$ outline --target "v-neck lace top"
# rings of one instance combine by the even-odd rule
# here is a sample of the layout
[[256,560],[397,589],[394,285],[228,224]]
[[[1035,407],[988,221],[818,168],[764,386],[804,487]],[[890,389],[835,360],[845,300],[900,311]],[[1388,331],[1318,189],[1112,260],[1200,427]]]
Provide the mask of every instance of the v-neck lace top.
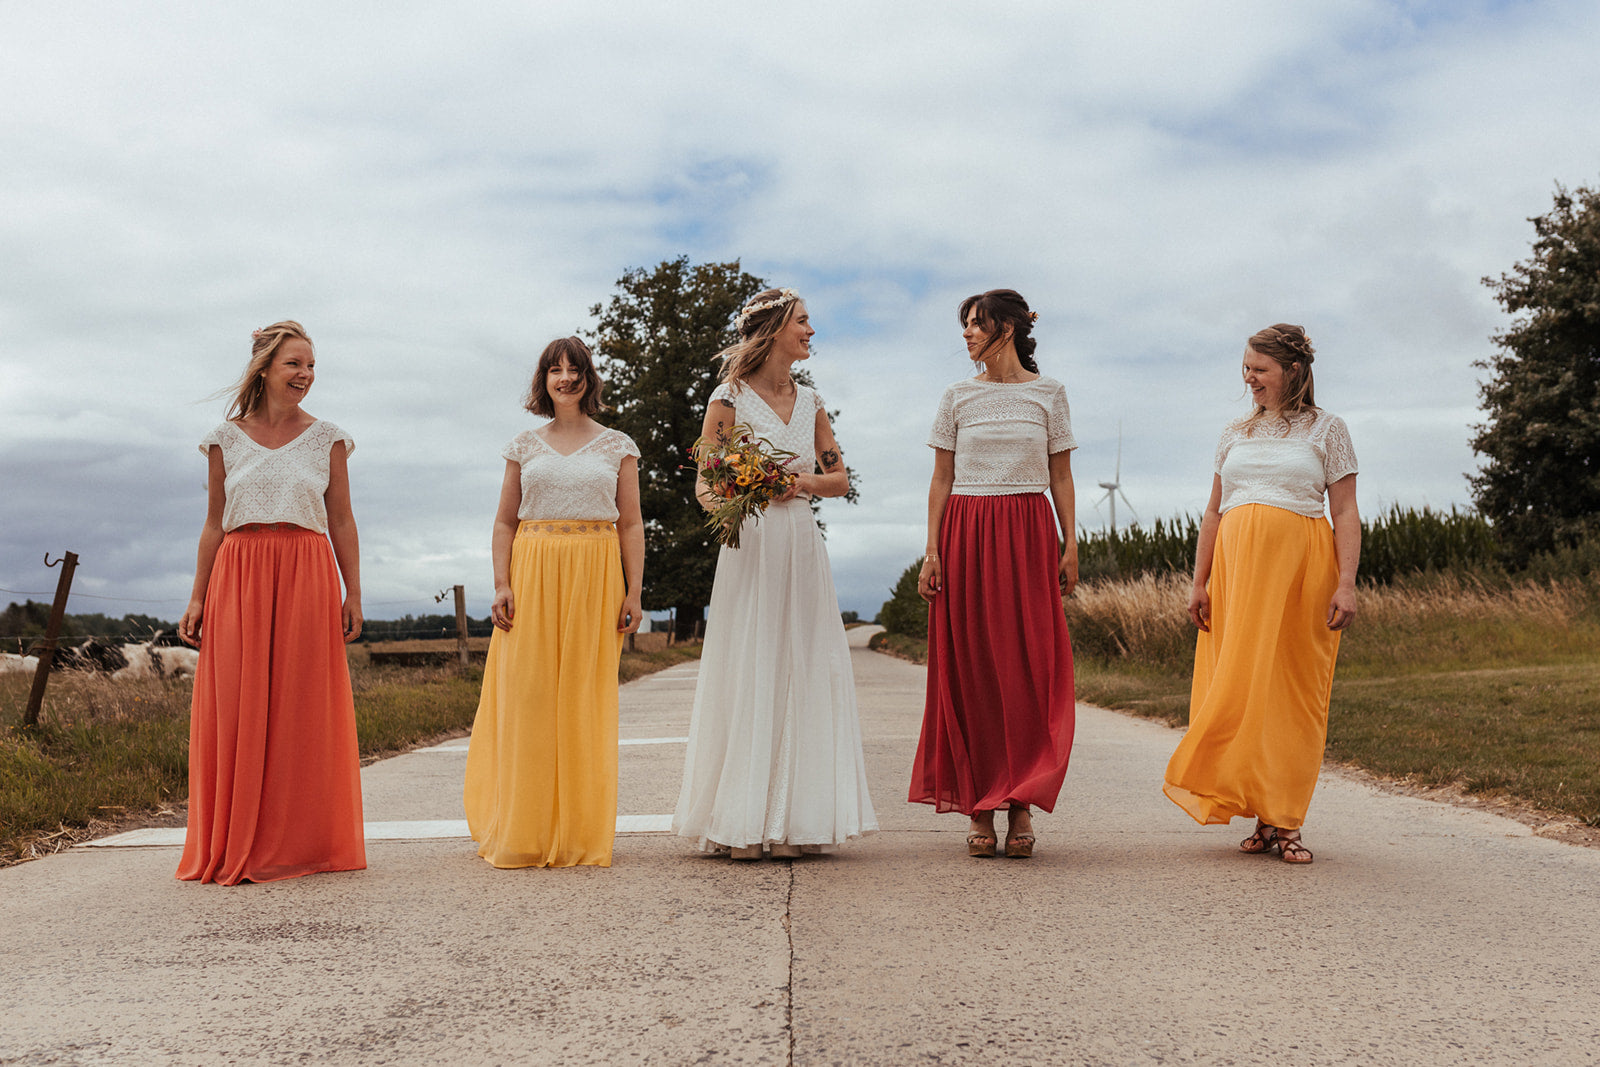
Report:
[[787,462],[787,468],[796,472],[812,472],[816,467],[816,413],[823,408],[823,401],[815,390],[797,383],[794,407],[789,420],[786,424],[752,386],[726,382],[718,385],[711,396],[711,402],[723,400],[734,405],[736,421],[751,426],[757,436],[766,438],[774,447],[795,453],[795,458]]
[[1221,513],[1246,503],[1262,503],[1314,518],[1323,516],[1325,487],[1359,470],[1347,425],[1339,417],[1319,409],[1298,413],[1287,420],[1269,417],[1249,426],[1247,418],[1236,420],[1224,430],[1217,449],[1214,468],[1222,483]]
[[594,520],[615,522],[620,514],[616,503],[618,474],[624,456],[640,457],[639,449],[627,434],[607,428],[571,453],[563,456],[532,429],[518,434],[502,451],[503,458],[519,464],[522,494],[518,515],[524,521],[555,520]]
[[332,446],[342,440],[348,454],[354,450],[354,440],[334,423],[319,419],[289,442],[273,450],[257,443],[234,422],[225,422],[212,430],[198,445],[205,456],[213,445],[221,447],[225,473],[225,501],[222,525],[225,532],[252,523],[289,523],[320,533],[327,533],[325,497],[329,483]]
[[944,393],[927,443],[930,447],[954,452],[953,494],[974,496],[1037,493],[1049,489],[1049,456],[1076,448],[1065,388],[1058,380],[1042,375],[1028,382],[1006,383],[967,379],[952,384]]

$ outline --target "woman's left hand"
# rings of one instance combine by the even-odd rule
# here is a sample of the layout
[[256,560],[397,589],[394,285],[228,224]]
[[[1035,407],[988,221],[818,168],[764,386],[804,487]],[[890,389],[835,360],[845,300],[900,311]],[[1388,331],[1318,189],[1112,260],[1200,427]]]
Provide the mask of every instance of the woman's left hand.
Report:
[[1078,582],[1079,572],[1078,556],[1075,545],[1063,552],[1058,568],[1058,574],[1061,591],[1063,596],[1070,595]]
[[630,593],[625,598],[619,611],[617,629],[619,633],[630,634],[638,631],[642,622],[643,616],[641,605],[641,596],[635,593]]
[[796,497],[803,489],[802,482],[809,475],[803,474],[797,474],[784,493],[774,498],[772,503],[784,503]]
[[343,637],[345,643],[351,643],[360,637],[364,620],[359,596],[349,596],[344,602],[342,611]]
[[1327,625],[1330,630],[1339,631],[1348,627],[1354,619],[1357,613],[1356,599],[1353,591],[1341,587],[1334,594],[1330,602],[1327,615]]

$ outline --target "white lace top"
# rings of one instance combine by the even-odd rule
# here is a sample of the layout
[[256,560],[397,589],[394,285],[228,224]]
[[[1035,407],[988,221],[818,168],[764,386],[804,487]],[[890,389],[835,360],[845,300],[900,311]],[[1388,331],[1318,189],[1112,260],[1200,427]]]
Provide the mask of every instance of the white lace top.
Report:
[[630,437],[619,431],[607,428],[573,452],[563,456],[532,429],[519,433],[502,451],[503,458],[519,464],[522,494],[518,515],[524,521],[563,519],[615,522],[619,516],[617,504],[617,484],[621,462],[625,456],[639,457],[640,451]]
[[1005,383],[966,379],[949,386],[942,397],[928,441],[930,447],[955,452],[953,494],[982,496],[1042,492],[1049,488],[1049,455],[1077,448],[1071,429],[1070,412],[1064,386],[1058,380],[1043,375],[1024,383]]
[[325,495],[329,484],[331,451],[335,442],[344,441],[347,456],[354,448],[353,438],[335,424],[319,419],[288,443],[273,450],[255,442],[235,422],[224,422],[212,430],[198,445],[205,456],[213,445],[221,448],[225,472],[225,501],[222,525],[225,532],[252,523],[290,523],[321,533],[327,533]]
[[[725,400],[734,405],[736,422],[750,425],[758,437],[766,437],[774,447],[795,453],[795,458],[788,461],[786,467],[797,472],[813,472],[816,467],[816,413],[824,409],[823,400],[815,390],[797,383],[795,403],[789,420],[786,424],[753,388],[726,382],[718,385],[711,395],[710,402]],[[806,499],[806,494],[800,494],[796,499]]]
[[1298,413],[1288,421],[1271,417],[1257,422],[1247,436],[1243,418],[1230,423],[1221,436],[1215,459],[1215,471],[1222,480],[1221,512],[1248,503],[1261,503],[1315,518],[1323,515],[1325,487],[1359,470],[1347,427],[1341,418],[1319,409]]

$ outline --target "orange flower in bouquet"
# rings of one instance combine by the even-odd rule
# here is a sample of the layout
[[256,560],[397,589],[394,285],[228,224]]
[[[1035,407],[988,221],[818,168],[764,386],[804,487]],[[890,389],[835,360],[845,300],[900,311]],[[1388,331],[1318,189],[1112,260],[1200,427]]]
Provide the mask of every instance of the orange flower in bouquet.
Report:
[[712,439],[702,435],[689,450],[696,462],[699,475],[722,503],[712,510],[706,526],[714,531],[718,542],[734,549],[739,548],[739,534],[744,520],[753,517],[757,520],[773,500],[783,495],[792,486],[798,475],[785,465],[797,454],[774,447],[767,438],[757,437],[747,424],[734,424]]

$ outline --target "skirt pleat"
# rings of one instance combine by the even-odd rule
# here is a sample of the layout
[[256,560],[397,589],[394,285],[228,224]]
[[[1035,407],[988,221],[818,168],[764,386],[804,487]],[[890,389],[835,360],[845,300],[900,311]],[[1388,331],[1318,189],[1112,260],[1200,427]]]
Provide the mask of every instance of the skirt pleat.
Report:
[[616,627],[625,592],[617,535],[612,524],[600,521],[522,522],[513,544],[510,574],[514,603],[512,630],[493,633],[469,748],[463,798],[470,832],[480,855],[496,867],[611,865],[617,808],[618,740],[618,669],[623,639]]
[[1044,493],[989,496],[951,495],[940,530],[939,549],[945,587],[930,607],[927,686],[923,724],[912,773],[909,800],[967,814],[1023,804],[1052,812],[1067,770],[1075,729],[1073,658],[1058,580],[1058,546],[1054,515]]
[[1225,823],[1236,816],[1253,817],[1282,829],[1298,829],[1303,823],[1321,767],[1326,739],[1329,698],[1341,633],[1327,629],[1326,613],[1340,576],[1329,522],[1258,503],[1229,509],[1219,526],[1210,579],[1211,631],[1198,634],[1188,730],[1168,764],[1164,787],[1166,795],[1202,824]]
[[327,538],[309,530],[265,528],[229,532],[220,546],[208,584],[199,661],[192,696],[188,828],[177,878],[230,884],[279,880],[317,872],[361,869],[366,867],[358,747],[351,687],[341,625],[342,596],[338,570]]

